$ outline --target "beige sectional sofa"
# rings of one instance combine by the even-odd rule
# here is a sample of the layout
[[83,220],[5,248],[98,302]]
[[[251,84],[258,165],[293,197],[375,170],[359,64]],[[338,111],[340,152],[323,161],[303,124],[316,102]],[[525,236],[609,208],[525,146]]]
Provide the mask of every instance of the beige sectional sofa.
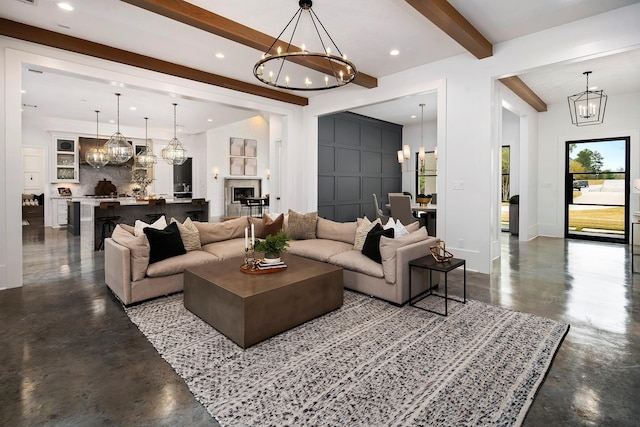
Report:
[[[256,227],[256,235],[260,236],[261,222],[266,220],[248,217],[243,217],[219,223],[203,223],[193,222],[190,227],[198,230],[200,248],[193,247],[186,253],[148,264],[148,245],[143,236],[136,237],[119,225],[112,237],[105,240],[105,280],[107,285],[120,300],[126,305],[183,290],[183,272],[185,268],[235,257],[241,258],[244,253],[244,229],[252,224]],[[315,222],[314,231],[307,230],[303,238],[290,241],[289,253],[322,262],[330,263],[343,268],[344,287],[386,300],[395,304],[405,304],[409,298],[409,274],[408,261],[429,254],[429,248],[438,242],[437,238],[428,236],[425,228],[407,228],[413,232],[400,238],[381,237],[379,243],[381,263],[371,260],[353,245],[361,238],[368,219],[360,219],[354,222],[340,223],[320,218],[312,218]],[[426,289],[428,279],[422,270],[414,271],[413,294]],[[282,230],[289,233],[300,234],[289,223],[289,218],[285,215]]]

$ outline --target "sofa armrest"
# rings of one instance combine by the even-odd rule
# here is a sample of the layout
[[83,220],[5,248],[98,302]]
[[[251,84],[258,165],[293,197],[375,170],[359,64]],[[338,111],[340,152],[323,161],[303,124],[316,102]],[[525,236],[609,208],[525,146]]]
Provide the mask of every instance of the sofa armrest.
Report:
[[104,247],[105,253],[104,269],[105,273],[105,282],[108,286],[124,304],[131,304],[132,300],[131,291],[131,254],[128,248],[117,243],[112,238],[106,238]]
[[[396,301],[401,301],[401,305],[405,303],[409,300],[409,262],[430,254],[430,247],[438,243],[440,239],[436,237],[429,237],[428,239],[398,248],[396,262]],[[428,283],[429,279],[424,271],[417,271],[413,270],[412,293],[415,295],[438,283],[438,279],[434,278],[434,284]]]

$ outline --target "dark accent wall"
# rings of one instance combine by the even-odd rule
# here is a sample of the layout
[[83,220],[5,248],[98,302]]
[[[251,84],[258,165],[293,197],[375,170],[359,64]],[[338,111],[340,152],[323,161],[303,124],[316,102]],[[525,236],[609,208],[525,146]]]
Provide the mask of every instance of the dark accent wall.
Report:
[[341,222],[352,221],[365,215],[370,219],[375,218],[375,213],[372,193],[376,194],[380,204],[386,203],[388,192],[401,192],[402,179],[400,166],[397,161],[397,152],[402,146],[402,126],[351,113],[345,112],[318,118],[318,212],[319,216]]

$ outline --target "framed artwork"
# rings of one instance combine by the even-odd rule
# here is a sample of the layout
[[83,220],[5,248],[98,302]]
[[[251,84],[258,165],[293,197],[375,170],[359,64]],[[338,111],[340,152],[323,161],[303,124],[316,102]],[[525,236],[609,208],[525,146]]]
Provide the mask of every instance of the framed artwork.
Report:
[[230,175],[243,175],[244,173],[244,158],[242,157],[230,157]]
[[244,156],[245,154],[244,143],[245,140],[241,138],[237,138],[231,137],[230,140],[230,156]]
[[257,174],[257,159],[255,158],[244,158],[244,174],[248,176],[256,176]]
[[244,156],[249,157],[257,157],[257,141],[252,139],[245,139],[244,142]]

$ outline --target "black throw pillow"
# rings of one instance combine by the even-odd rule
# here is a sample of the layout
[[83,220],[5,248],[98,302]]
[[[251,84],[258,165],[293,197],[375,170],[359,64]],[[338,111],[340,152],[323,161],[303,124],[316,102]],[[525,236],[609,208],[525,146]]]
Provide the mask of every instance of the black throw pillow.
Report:
[[143,230],[149,242],[150,248],[150,255],[149,264],[154,263],[168,258],[186,253],[186,251],[176,222],[170,224],[162,230],[158,230],[150,227],[145,227]]
[[394,229],[390,228],[385,230],[380,224],[376,224],[368,233],[365,240],[361,253],[376,262],[381,264],[381,257],[379,245],[381,236],[384,236],[390,238],[394,238]]

